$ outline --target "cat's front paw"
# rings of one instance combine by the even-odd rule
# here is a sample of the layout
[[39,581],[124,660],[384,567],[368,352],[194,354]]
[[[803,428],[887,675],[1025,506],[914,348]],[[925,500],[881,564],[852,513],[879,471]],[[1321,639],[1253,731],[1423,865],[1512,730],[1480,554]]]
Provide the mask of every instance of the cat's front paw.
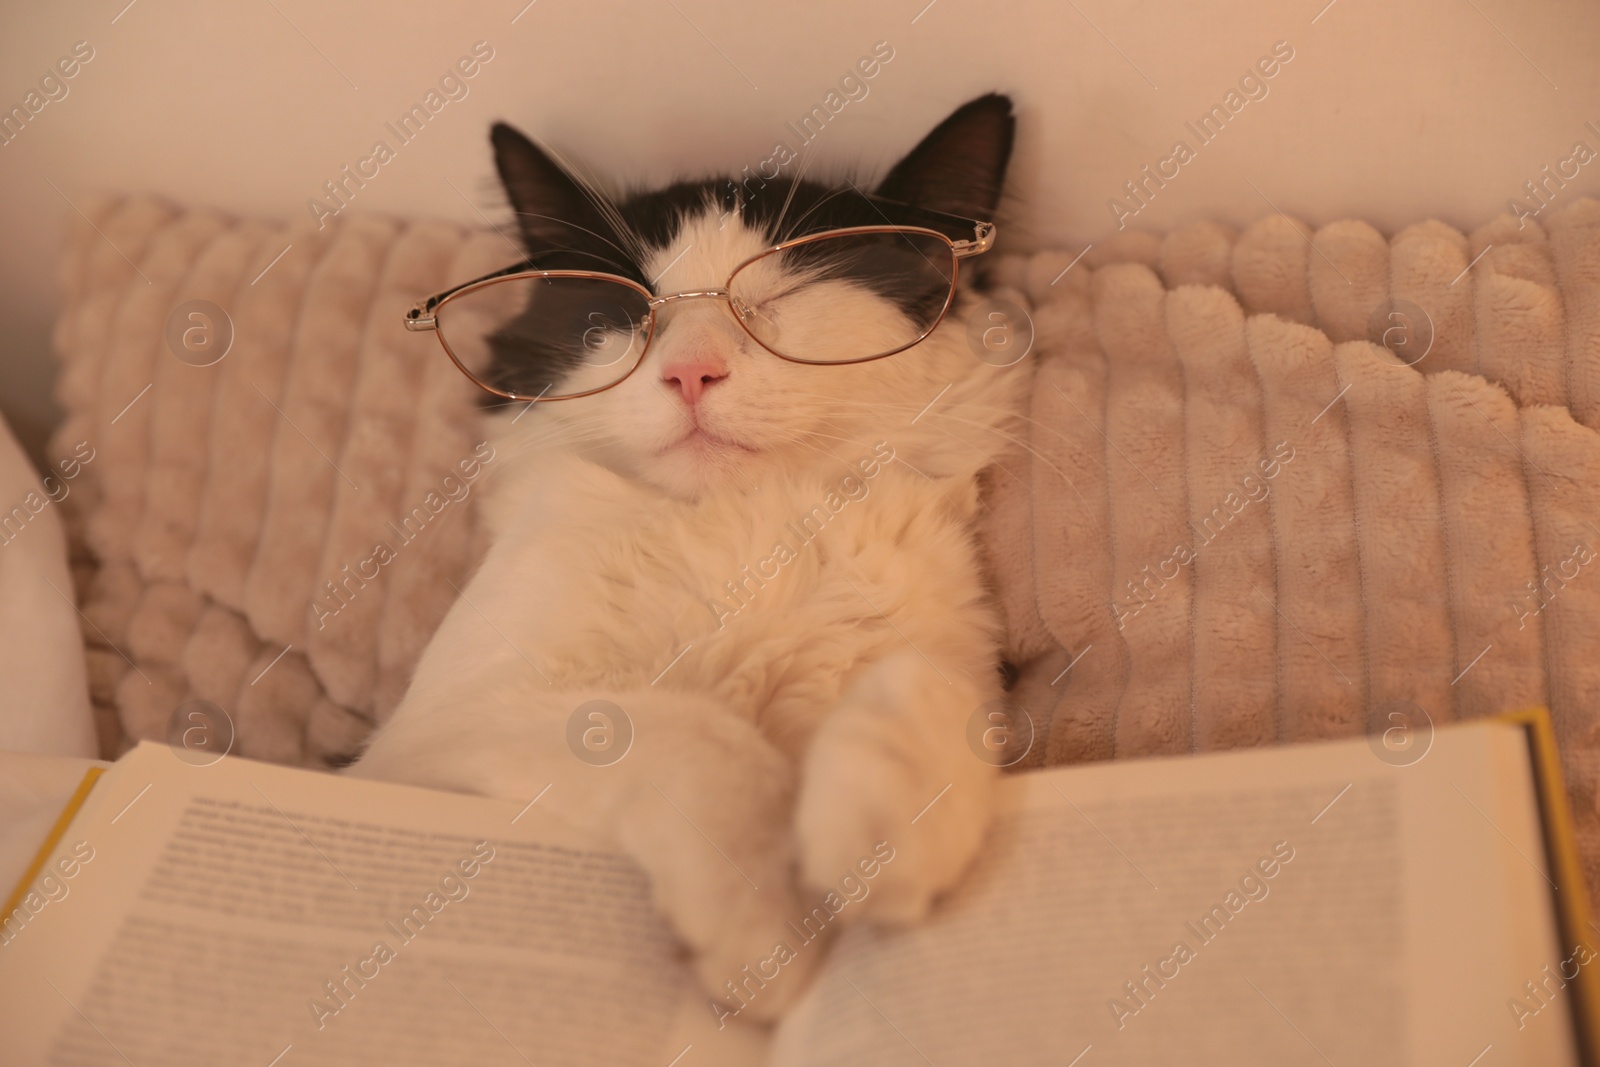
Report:
[[775,1019],[798,996],[823,953],[820,941],[803,947],[791,925],[803,915],[796,893],[797,862],[792,827],[794,772],[787,759],[750,724],[729,716],[711,716],[696,722],[678,721],[676,746],[685,757],[659,761],[624,806],[618,826],[619,842],[650,876],[655,901],[694,956],[694,966],[708,993],[742,1018]]
[[743,908],[735,901],[735,914],[724,913],[712,940],[698,951],[693,964],[706,990],[733,1016],[765,1022],[780,1018],[808,986],[831,941],[833,929],[823,929],[819,934],[800,924],[803,913],[797,898],[786,883],[780,892],[752,894]]
[[808,886],[846,901],[840,916],[847,920],[869,917],[895,924],[915,923],[926,916],[936,898],[958,881],[978,849],[991,812],[993,771],[966,751],[937,753],[895,734],[886,720],[842,717],[823,727],[805,765],[795,814],[803,878]]

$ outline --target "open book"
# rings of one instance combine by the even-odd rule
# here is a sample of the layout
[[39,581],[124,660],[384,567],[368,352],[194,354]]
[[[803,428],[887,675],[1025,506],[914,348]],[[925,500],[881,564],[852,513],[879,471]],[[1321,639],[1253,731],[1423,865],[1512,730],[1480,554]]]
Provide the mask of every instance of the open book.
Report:
[[[0,929],[0,1044],[5,1064],[296,1067],[303,1064],[788,1065],[1140,1064],[1549,1065],[1593,1062],[1595,934],[1542,714],[1440,728],[1421,758],[1386,762],[1366,740],[1057,769],[1007,779],[1000,822],[966,882],[919,928],[894,932],[846,924],[816,982],[774,1033],[743,1022],[734,1011],[766,981],[754,972],[716,1001],[694,982],[630,861],[561,827],[535,803],[515,804],[227,759],[202,767],[147,742],[80,790]],[[818,923],[849,899],[819,900]],[[905,831],[937,833],[933,815]],[[820,951],[796,935],[794,952]]]

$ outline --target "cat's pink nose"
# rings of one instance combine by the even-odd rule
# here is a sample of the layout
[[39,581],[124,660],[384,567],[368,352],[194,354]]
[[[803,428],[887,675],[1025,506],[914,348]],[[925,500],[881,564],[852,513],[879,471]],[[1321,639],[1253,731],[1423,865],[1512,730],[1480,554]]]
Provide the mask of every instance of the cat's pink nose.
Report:
[[728,375],[727,367],[722,361],[712,356],[697,355],[671,361],[662,369],[662,381],[676,385],[687,403],[692,407],[696,405],[707,388],[715,382],[725,379]]

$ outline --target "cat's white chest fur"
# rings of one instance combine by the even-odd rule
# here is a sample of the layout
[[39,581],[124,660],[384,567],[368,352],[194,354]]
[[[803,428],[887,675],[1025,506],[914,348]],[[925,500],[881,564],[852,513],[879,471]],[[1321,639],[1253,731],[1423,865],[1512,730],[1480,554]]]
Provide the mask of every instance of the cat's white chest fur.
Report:
[[[987,819],[993,770],[965,744],[968,722],[1001,693],[995,669],[997,622],[984,590],[970,530],[978,498],[972,477],[931,479],[896,461],[878,462],[870,478],[848,464],[825,465],[685,500],[557,450],[520,469],[491,491],[494,545],[429,645],[403,702],[350,773],[530,801],[628,852],[650,872],[657,900],[691,947],[706,987],[719,990],[819,905],[827,890],[871,863],[878,872],[872,891],[851,914],[904,922],[919,918],[973,856]],[[599,699],[626,715],[630,746],[616,762],[597,766],[573,746],[573,718]],[[789,1002],[821,955],[812,950],[786,970],[794,979],[750,1007],[765,1016]]]
[[[968,531],[975,500],[970,480],[931,480],[894,461],[887,439],[849,465],[764,479],[686,502],[567,453],[545,456],[537,468],[498,487],[491,507],[499,520],[493,549],[436,636],[416,677],[419,688],[460,684],[462,665],[494,661],[496,671],[521,672],[554,691],[641,687],[712,694],[797,760],[819,723],[862,667],[901,650],[955,670],[981,671],[993,652],[991,628]],[[965,616],[964,632],[989,633],[990,639],[957,649],[942,635],[954,616]],[[406,718],[414,705],[448,715],[449,700],[420,704],[407,700]],[[401,715],[391,729],[406,729]]]

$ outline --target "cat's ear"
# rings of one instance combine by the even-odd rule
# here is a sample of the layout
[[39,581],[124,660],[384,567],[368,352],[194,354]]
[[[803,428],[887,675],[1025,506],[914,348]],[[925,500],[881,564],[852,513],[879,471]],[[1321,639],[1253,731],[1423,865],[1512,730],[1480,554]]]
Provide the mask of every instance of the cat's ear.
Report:
[[1015,124],[1010,97],[990,93],[966,103],[944,120],[889,172],[874,192],[879,196],[935,210],[982,220],[991,219],[998,203],[1013,143]]
[[496,123],[490,131],[497,170],[530,253],[552,249],[572,249],[614,261],[622,244],[609,220],[595,203],[600,194],[590,191],[527,137],[506,123]]

